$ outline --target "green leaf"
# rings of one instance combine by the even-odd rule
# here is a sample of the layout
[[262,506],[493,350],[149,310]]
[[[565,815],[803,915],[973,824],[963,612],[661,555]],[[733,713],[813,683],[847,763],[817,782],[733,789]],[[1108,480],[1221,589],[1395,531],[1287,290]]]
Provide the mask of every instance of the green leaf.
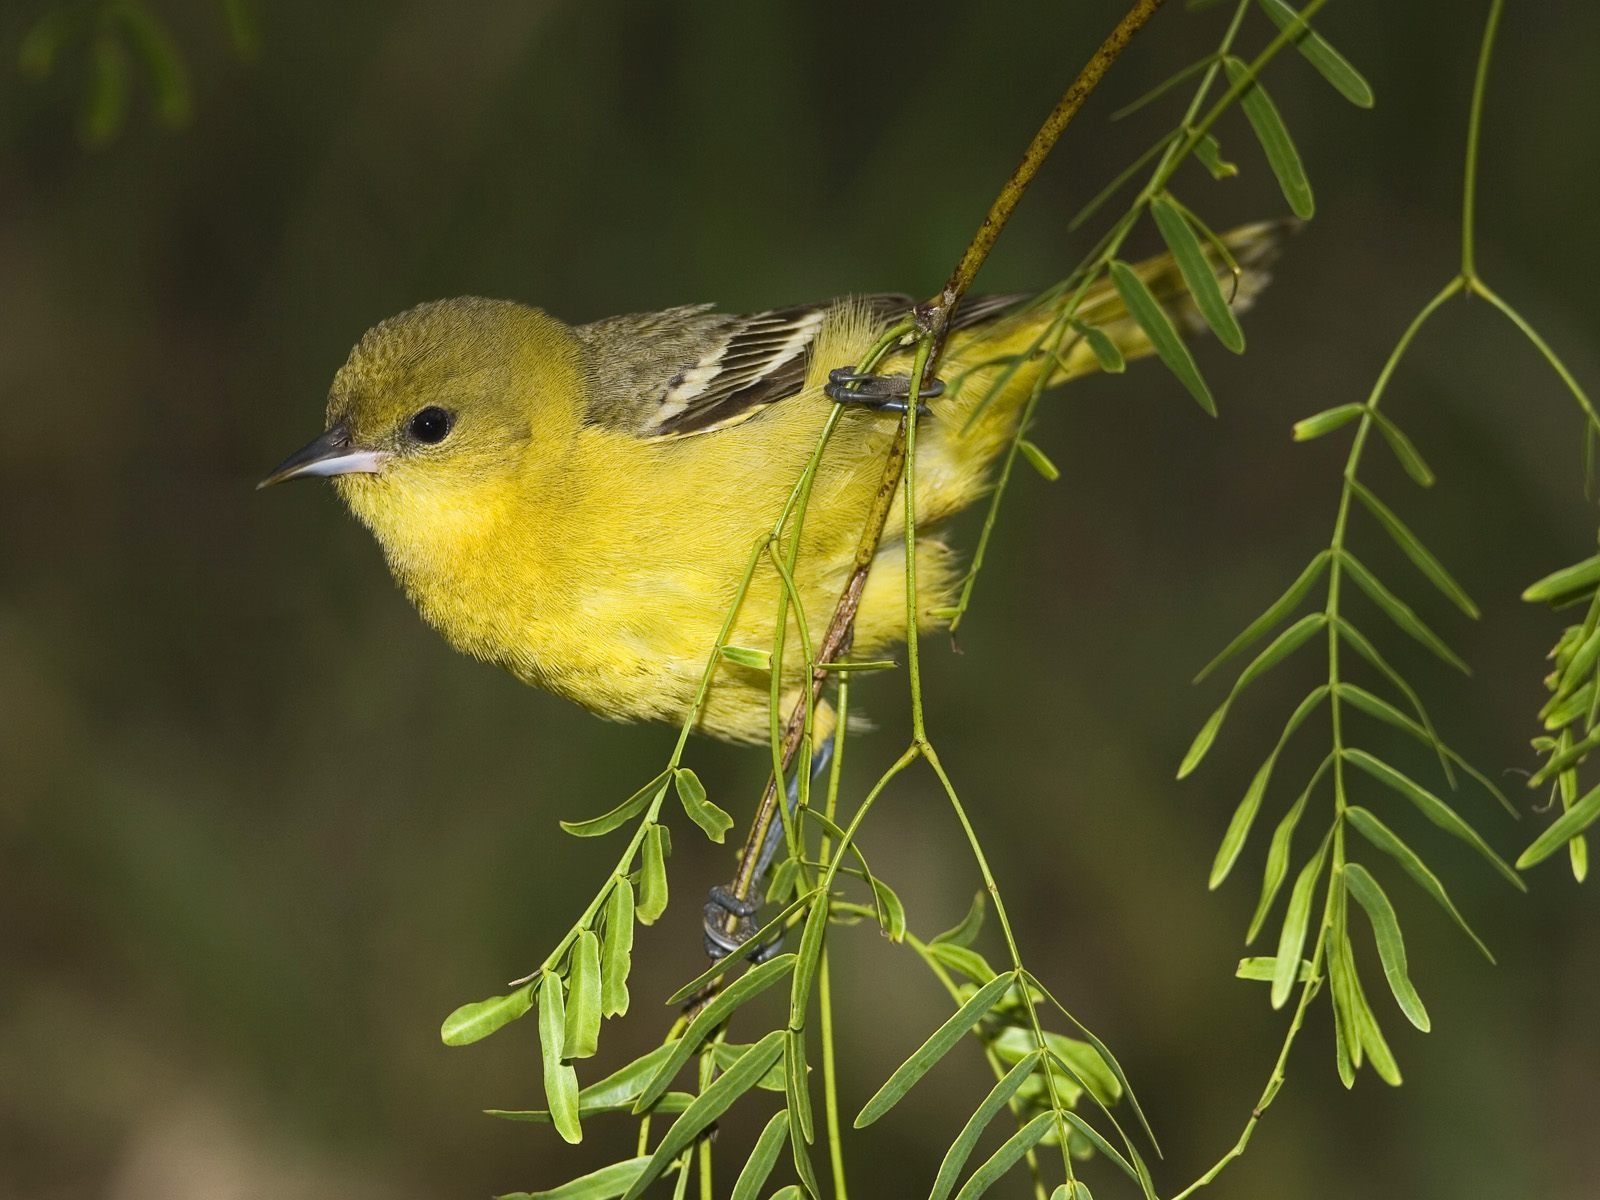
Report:
[[1049,1111],[1040,1113],[1010,1137],[973,1174],[957,1195],[956,1200],[974,1200],[981,1196],[1042,1139],[1053,1123],[1053,1114]]
[[625,1200],[635,1200],[697,1136],[719,1118],[741,1096],[753,1086],[782,1055],[784,1030],[773,1030],[761,1039],[735,1064],[708,1086],[666,1132],[643,1170],[625,1194]]
[[1130,314],[1148,337],[1157,355],[1209,415],[1217,416],[1216,404],[1190,352],[1157,299],[1131,266],[1120,260],[1114,260],[1109,267],[1110,279]]
[[1021,1085],[1039,1065],[1041,1052],[1036,1049],[1018,1062],[993,1088],[971,1116],[945,1154],[928,1200],[944,1200],[954,1188],[962,1170],[978,1140],[993,1119],[1004,1109]]
[[592,1057],[597,1049],[601,1017],[600,942],[594,931],[586,929],[581,932],[574,944],[568,971],[568,990],[562,1057],[568,1060]]
[[1322,685],[1312,691],[1297,707],[1286,724],[1274,748],[1258,770],[1233,816],[1216,855],[1207,887],[1213,891],[1225,880],[1241,851],[1257,813],[1278,757],[1290,737],[1328,694],[1328,685]]
[[1341,557],[1350,576],[1367,596],[1401,629],[1445,662],[1467,675],[1471,674],[1470,667],[1401,600],[1383,584],[1348,551],[1343,551]]
[[1402,1082],[1400,1072],[1364,993],[1350,948],[1347,931],[1341,928],[1330,959],[1330,979],[1336,967],[1343,976],[1342,986],[1335,983],[1336,1013],[1338,1013],[1341,989],[1343,994],[1343,1016],[1347,1029],[1358,1041],[1353,1064],[1359,1067],[1363,1051],[1380,1078],[1391,1086],[1399,1086]]
[[525,1015],[533,1006],[532,985],[531,981],[507,994],[461,1005],[444,1020],[441,1029],[441,1038],[444,1044],[452,1046],[467,1045],[486,1037],[507,1024]]
[[18,43],[18,69],[23,75],[44,79],[51,72],[61,50],[70,43],[75,29],[80,23],[81,14],[66,7],[47,7],[28,28]]
[[959,972],[978,985],[983,985],[994,979],[997,973],[983,955],[968,947],[947,943],[942,943],[929,946],[929,953],[941,964]]
[[[731,955],[712,963],[706,970],[682,986],[667,999],[666,1003],[670,1006],[683,1004],[713,981],[741,965],[741,960]],[[801,909],[808,906],[818,891],[814,889],[791,901],[771,919],[752,934],[745,944],[754,945],[763,945],[786,924],[789,918]]]
[[966,947],[970,946],[980,933],[985,913],[985,894],[980,891],[975,893],[968,910],[960,922],[955,926],[939,934],[932,939],[930,945],[948,944]]
[[[1277,974],[1277,959],[1269,957],[1245,957],[1240,960],[1236,968],[1236,978],[1256,981],[1269,982],[1275,979]],[[1311,961],[1302,958],[1294,974],[1294,982],[1306,982],[1313,978]]]
[[[649,1115],[665,1115],[682,1113],[696,1098],[692,1093],[677,1091],[668,1091],[656,1100],[649,1110]],[[548,1109],[519,1110],[485,1109],[484,1114],[498,1119],[515,1122],[551,1124],[554,1120]],[[578,1111],[581,1121],[591,1117],[624,1114],[632,1115],[632,1102],[603,1105],[583,1101],[581,1091]]]
[[1217,181],[1238,175],[1237,165],[1222,158],[1219,143],[1215,136],[1207,132],[1194,144],[1193,155]]
[[1448,895],[1442,883],[1417,855],[1387,826],[1373,813],[1361,806],[1348,806],[1344,814],[1351,825],[1375,847],[1390,855],[1448,914],[1491,963],[1496,961],[1485,944],[1469,926]]
[[1339,696],[1370,716],[1383,721],[1406,732],[1423,744],[1433,747],[1449,760],[1461,768],[1492,796],[1514,817],[1521,816],[1499,787],[1461,755],[1442,743],[1425,727],[1404,715],[1390,703],[1355,685],[1340,682],[1337,689]]
[[1363,485],[1353,479],[1348,482],[1353,492],[1419,570],[1468,617],[1477,619],[1480,614],[1476,605],[1433,554],[1425,548],[1413,532],[1385,505]]
[[[790,1132],[792,1148],[795,1152],[796,1168],[803,1175],[809,1168],[809,1159],[804,1150],[813,1140],[813,1122],[804,1030],[788,1030],[785,1044],[785,1082],[786,1106],[791,1118]],[[821,1195],[813,1188],[813,1195]]]
[[632,885],[626,877],[618,876],[613,880],[604,911],[604,937],[601,970],[601,1009],[604,1016],[612,1017],[627,1013],[630,1000],[627,983],[631,968],[631,955],[634,933],[634,901]]
[[[1304,221],[1314,215],[1314,202],[1311,188],[1295,146],[1274,103],[1258,80],[1251,80],[1239,94],[1239,102],[1266,156],[1269,165],[1291,210]],[[1249,68],[1241,61],[1230,56],[1223,60],[1231,84],[1236,85],[1249,77]]]
[[706,790],[696,774],[688,768],[678,768],[674,775],[675,790],[686,813],[701,829],[711,841],[720,844],[734,822],[730,815],[707,799]]
[[[751,1048],[751,1044],[744,1044],[713,1040],[709,1045],[709,1052],[716,1069],[724,1070],[729,1067]],[[786,1091],[786,1073],[785,1064],[781,1061],[775,1064],[755,1085],[764,1090],[782,1093]]]
[[724,658],[736,664],[765,672],[771,672],[771,654],[769,650],[728,645],[723,647],[721,653]]
[[1292,42],[1305,59],[1313,65],[1336,90],[1354,105],[1363,108],[1372,108],[1375,97],[1369,84],[1355,67],[1306,23],[1299,13],[1282,0],[1258,0],[1263,11],[1281,29],[1296,28],[1301,31],[1292,36]]
[[1227,698],[1212,715],[1196,736],[1178,769],[1177,778],[1182,780],[1197,767],[1214,741],[1229,707],[1244,688],[1304,644],[1327,624],[1326,613],[1310,613],[1285,629],[1243,670],[1233,685]]
[[561,828],[568,833],[580,837],[594,837],[610,833],[635,817],[665,792],[668,773],[662,772],[632,795],[629,799],[608,812],[593,818],[577,821],[560,821]]
[[1424,488],[1431,487],[1435,481],[1434,473],[1409,439],[1391,419],[1376,410],[1372,410],[1379,430],[1389,447],[1413,481]]
[[1557,603],[1576,594],[1588,593],[1600,584],[1600,554],[1554,572],[1532,584],[1522,592],[1522,599],[1531,602]]
[[1010,973],[997,977],[979,989],[918,1048],[890,1077],[861,1110],[854,1122],[855,1129],[865,1128],[883,1115],[987,1013],[1017,980]]
[[1060,479],[1060,470],[1036,444],[1026,439],[1020,439],[1017,447],[1020,453],[1043,478],[1050,482],[1054,482]]
[[731,1200],[756,1200],[782,1150],[788,1134],[788,1117],[786,1111],[778,1110],[765,1126],[738,1177],[733,1190]]
[[1326,854],[1328,842],[1326,837],[1315,853],[1302,869],[1292,889],[1285,919],[1280,934],[1270,1000],[1274,1009],[1281,1008],[1287,1001],[1294,984],[1297,965],[1305,942],[1313,892]]
[[689,1023],[673,1048],[642,1091],[636,1104],[636,1111],[643,1111],[664,1091],[709,1034],[724,1022],[736,1008],[784,978],[795,966],[795,954],[786,953],[753,967],[707,1002]]
[[1454,777],[1449,765],[1450,759],[1445,746],[1436,733],[1419,696],[1404,678],[1382,656],[1373,644],[1351,624],[1342,618],[1335,618],[1335,626],[1341,638],[1359,653],[1391,683],[1409,702],[1436,753],[1448,781],[1454,787]]
[[1378,883],[1359,863],[1345,864],[1343,875],[1346,888],[1366,912],[1372,926],[1385,976],[1397,1003],[1408,1020],[1422,1032],[1430,1031],[1431,1023],[1422,1001],[1409,977],[1403,938],[1394,909]]
[[1243,353],[1245,346],[1244,335],[1221,290],[1214,270],[1195,232],[1177,206],[1163,194],[1151,200],[1150,210],[1163,240],[1171,252],[1186,286],[1202,316],[1223,345],[1235,353]]
[[1342,751],[1345,759],[1408,800],[1436,825],[1471,846],[1518,889],[1525,891],[1527,887],[1513,869],[1501,859],[1475,830],[1439,798],[1407,776],[1363,750],[1351,748]]
[[1292,845],[1293,834],[1303,814],[1315,786],[1332,762],[1330,754],[1321,763],[1304,789],[1276,827],[1270,843],[1264,870],[1261,894],[1247,932],[1246,945],[1252,944],[1260,931],[1286,876]]
[[1540,862],[1582,832],[1600,816],[1600,787],[1596,787],[1575,803],[1542,832],[1528,848],[1517,858],[1516,867],[1525,869]]
[[78,127],[80,137],[85,144],[92,147],[104,146],[119,133],[125,121],[128,103],[129,67],[125,49],[118,39],[102,34],[92,39],[89,82],[79,114]]
[[1198,684],[1219,666],[1274,628],[1302,603],[1323,573],[1331,557],[1330,551],[1324,550],[1315,555],[1288,589],[1238,635],[1194,677],[1194,682]]
[[1215,63],[1217,55],[1210,54],[1182,68],[1132,101],[1112,113],[1109,120],[1118,121],[1138,111],[1182,82]]
[[1368,409],[1364,404],[1349,403],[1324,410],[1295,423],[1292,429],[1293,440],[1303,442],[1319,438],[1342,427],[1360,417]]
[[906,932],[906,916],[904,906],[894,891],[880,879],[873,875],[870,881],[881,926],[890,941],[897,944],[903,942]]
[[107,9],[126,30],[130,44],[144,64],[155,101],[156,113],[161,122],[170,128],[185,124],[192,114],[192,94],[187,70],[168,29],[141,3],[119,3]]
[[804,1029],[814,979],[820,960],[831,909],[831,898],[825,894],[817,896],[803,926],[797,953],[797,962],[791,988],[789,1027],[796,1030]]
[[1075,320],[1070,323],[1072,328],[1085,339],[1103,372],[1110,374],[1122,373],[1125,369],[1126,363],[1124,355],[1114,339],[1101,328]]
[[635,910],[636,917],[641,924],[651,925],[662,915],[668,904],[669,895],[665,861],[666,856],[664,827],[653,823],[646,832],[643,848],[638,898]]
[[672,1054],[679,1039],[672,1038],[609,1075],[581,1089],[579,1099],[581,1109],[631,1106],[643,1093],[645,1087],[664,1061]]
[[627,1190],[642,1172],[649,1161],[648,1157],[642,1156],[602,1168],[550,1190],[512,1193],[499,1196],[495,1200],[615,1200]]
[[541,977],[539,991],[539,1029],[546,1101],[558,1134],[567,1142],[577,1144],[582,1137],[578,1111],[578,1086],[574,1069],[562,1060],[566,1021],[562,982],[559,976],[547,971]]

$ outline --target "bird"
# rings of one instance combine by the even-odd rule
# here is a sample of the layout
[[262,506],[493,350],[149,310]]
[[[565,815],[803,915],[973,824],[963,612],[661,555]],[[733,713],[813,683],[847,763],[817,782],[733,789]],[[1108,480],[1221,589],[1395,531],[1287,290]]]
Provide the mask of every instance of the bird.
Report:
[[[772,677],[756,656],[722,657],[696,713],[703,675],[754,549],[771,531],[843,391],[829,387],[830,373],[855,366],[911,304],[906,296],[865,294],[738,315],[696,304],[569,325],[539,308],[508,300],[464,297],[422,303],[367,330],[332,379],[323,433],[284,461],[258,485],[328,476],[345,505],[376,538],[394,578],[424,619],[458,649],[613,721],[694,721],[697,732],[739,744],[769,739]],[[1128,360],[1151,352],[1151,340],[1104,279],[1080,296],[1071,332],[1053,354],[1038,349],[1039,336],[1061,315],[1061,295],[969,297],[952,315],[939,372],[950,386],[928,397],[918,428],[915,468],[917,631],[942,625],[961,582],[961,560],[941,525],[985,494],[1035,385],[1053,386],[1094,370],[1099,362],[1085,328],[1104,332]],[[900,419],[889,405],[846,404],[819,460],[794,563],[790,635],[803,618],[812,639],[820,638],[844,585]],[[898,498],[872,563],[856,617],[852,657],[880,660],[906,638],[906,546]],[[1241,312],[1266,282],[1279,226],[1257,223],[1223,236],[1231,261],[1208,246],[1209,264]],[[783,578],[768,555],[758,561],[726,642],[760,649],[772,645]],[[1206,327],[1169,254],[1133,268],[1182,333]],[[779,683],[785,714],[808,685],[800,654],[785,654]],[[899,343],[880,370],[906,372],[911,352]]]

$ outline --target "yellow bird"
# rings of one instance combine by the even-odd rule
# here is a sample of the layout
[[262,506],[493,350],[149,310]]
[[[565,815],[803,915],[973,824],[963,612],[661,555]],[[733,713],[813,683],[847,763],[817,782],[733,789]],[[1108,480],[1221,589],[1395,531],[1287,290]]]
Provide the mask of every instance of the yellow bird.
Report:
[[[753,547],[775,521],[814,448],[834,402],[823,394],[831,370],[856,364],[909,303],[903,296],[847,298],[741,316],[690,306],[572,326],[522,303],[466,297],[423,304],[373,327],[332,381],[324,434],[283,463],[261,486],[300,476],[331,476],[348,508],[375,534],[395,578],[426,620],[458,648],[613,720],[684,719]],[[960,582],[959,564],[937,525],[981,496],[1040,371],[1054,383],[1094,370],[1096,357],[1081,338],[1057,356],[1034,355],[991,396],[1005,360],[1028,351],[1057,310],[1011,298],[969,299],[955,314],[940,373],[961,385],[931,400],[918,434],[916,481],[919,630],[931,629]],[[850,404],[820,460],[794,576],[810,634],[820,639],[846,578],[898,416]],[[905,637],[904,545],[899,511],[892,513],[859,607],[852,655],[881,658]],[[770,677],[758,668],[721,662],[697,727],[715,738],[748,742],[768,737]],[[1240,310],[1262,286],[1276,226],[1236,230],[1225,239],[1242,273],[1213,265]],[[730,643],[769,647],[782,581],[763,561],[740,608]],[[1108,285],[1087,294],[1075,318],[1107,332],[1129,359],[1149,352],[1151,344]],[[1170,256],[1136,268],[1181,331],[1203,328]],[[785,710],[800,694],[803,670],[796,651],[785,662]],[[882,370],[908,370],[901,351]]]

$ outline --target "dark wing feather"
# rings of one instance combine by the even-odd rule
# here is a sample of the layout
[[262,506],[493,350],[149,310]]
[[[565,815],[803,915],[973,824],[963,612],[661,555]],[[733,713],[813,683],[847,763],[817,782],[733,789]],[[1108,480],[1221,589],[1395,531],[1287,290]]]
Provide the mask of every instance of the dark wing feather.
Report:
[[[712,312],[708,306],[687,306],[656,313],[613,317],[574,329],[588,351],[592,387],[589,420],[651,439],[681,437],[729,427],[750,418],[773,403],[799,393],[807,376],[812,348],[826,315],[842,301],[836,300],[740,316]],[[952,323],[953,329],[980,323],[1019,301],[1020,296],[974,298],[963,304]],[[857,299],[884,320],[910,308],[907,295],[881,294]]]

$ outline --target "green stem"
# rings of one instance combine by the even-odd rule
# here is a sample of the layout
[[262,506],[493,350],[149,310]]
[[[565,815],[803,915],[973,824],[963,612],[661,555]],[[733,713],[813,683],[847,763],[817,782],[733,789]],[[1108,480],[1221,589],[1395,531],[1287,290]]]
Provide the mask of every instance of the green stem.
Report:
[[1476,281],[1475,256],[1475,216],[1481,121],[1489,67],[1504,0],[1490,0],[1489,12],[1485,23],[1470,105],[1464,167],[1461,242],[1461,274],[1471,283]]
[[[835,1200],[847,1200],[847,1184],[843,1160],[841,1127],[836,1068],[831,987],[830,952],[826,941],[822,947],[818,980],[825,1120]],[[844,753],[844,732],[848,718],[849,683],[847,674],[840,680],[836,697],[837,719],[834,756],[831,765],[824,814],[830,823],[835,820]],[[819,858],[827,860],[831,847],[831,838],[825,831],[820,842]]]

